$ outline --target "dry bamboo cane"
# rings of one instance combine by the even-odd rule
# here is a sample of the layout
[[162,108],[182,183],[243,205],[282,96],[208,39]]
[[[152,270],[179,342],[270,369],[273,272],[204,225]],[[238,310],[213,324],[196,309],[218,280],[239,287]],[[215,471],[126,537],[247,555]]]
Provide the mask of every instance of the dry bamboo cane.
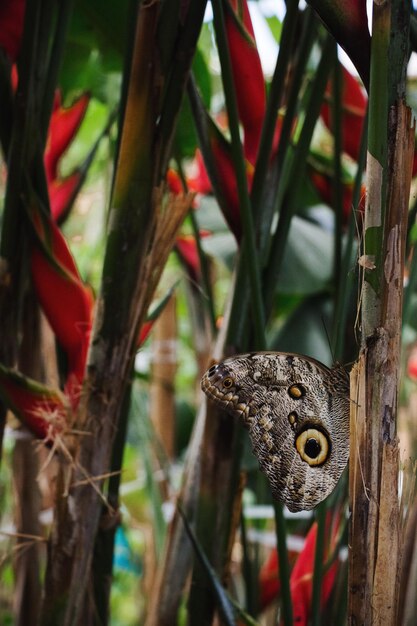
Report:
[[[365,342],[358,362],[351,374],[351,431],[350,498],[351,517],[349,547],[349,607],[348,620],[350,624],[397,625],[398,583],[401,550],[399,533],[400,517],[398,490],[399,462],[396,424],[400,361],[404,261],[408,206],[414,145],[414,128],[411,122],[411,111],[400,99],[390,110],[388,136],[393,139],[389,147],[386,212],[380,278],[379,321],[370,334],[365,331]],[[367,173],[368,179],[368,203],[380,205],[383,171],[378,161],[368,153]],[[367,271],[376,272],[375,259],[365,252],[359,262]],[[365,238],[367,229],[381,226],[365,219]],[[363,318],[363,330],[368,329]],[[368,280],[365,288],[371,288]]]

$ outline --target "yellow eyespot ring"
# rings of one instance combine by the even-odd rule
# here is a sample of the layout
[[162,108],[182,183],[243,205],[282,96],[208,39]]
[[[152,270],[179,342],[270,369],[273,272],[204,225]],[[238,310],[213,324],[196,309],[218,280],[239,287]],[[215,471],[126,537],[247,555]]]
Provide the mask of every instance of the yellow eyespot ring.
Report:
[[302,460],[306,462],[308,465],[313,467],[321,465],[327,460],[330,454],[330,443],[327,435],[319,429],[312,427],[307,428],[298,435],[295,441],[296,448]]
[[288,389],[288,393],[292,399],[299,399],[305,395],[305,390],[301,385],[297,384],[292,384]]
[[222,382],[224,388],[229,389],[233,386],[233,380],[231,377],[227,377],[223,380],[223,384]]

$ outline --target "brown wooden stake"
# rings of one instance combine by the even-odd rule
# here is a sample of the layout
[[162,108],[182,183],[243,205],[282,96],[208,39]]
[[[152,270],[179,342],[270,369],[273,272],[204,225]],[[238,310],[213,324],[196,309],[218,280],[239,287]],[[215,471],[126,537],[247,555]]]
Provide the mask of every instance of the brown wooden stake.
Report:
[[15,622],[16,626],[25,626],[29,624],[36,623],[39,612],[41,596],[40,571],[40,542],[24,536],[41,536],[41,530],[39,521],[40,501],[40,494],[36,479],[39,470],[38,457],[33,437],[23,429],[17,431],[17,438],[14,449],[12,463],[15,500],[14,512],[16,532],[23,536],[17,538],[14,559],[15,581],[14,608]]
[[[404,261],[408,206],[414,143],[414,128],[411,122],[411,110],[400,100],[391,111],[389,121],[389,135],[392,139],[387,179],[387,211],[385,221],[379,311],[379,324],[366,338],[359,360],[351,375],[351,434],[350,497],[351,517],[349,551],[349,624],[397,625],[398,585],[400,562],[400,512],[398,490],[399,460],[396,424],[400,361]],[[368,161],[368,183],[372,201],[377,201],[373,193],[380,194],[382,173],[376,162],[376,175],[372,178],[372,156]]]
[[177,369],[176,338],[176,302],[174,294],[167,303],[159,318],[155,323],[153,333],[152,376],[150,388],[150,413],[156,435],[162,447],[168,458],[172,459],[174,455],[175,439],[175,412],[174,395],[175,375]]

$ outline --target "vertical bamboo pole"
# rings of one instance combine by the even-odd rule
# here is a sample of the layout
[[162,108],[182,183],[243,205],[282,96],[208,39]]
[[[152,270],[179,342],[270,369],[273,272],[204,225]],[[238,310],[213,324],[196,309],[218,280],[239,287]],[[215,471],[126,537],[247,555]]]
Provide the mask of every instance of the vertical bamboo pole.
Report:
[[364,248],[359,263],[363,271],[363,295],[361,304],[362,346],[360,358],[351,375],[351,437],[350,496],[351,518],[349,548],[349,624],[397,625],[398,575],[400,560],[398,483],[399,464],[396,422],[399,375],[404,261],[408,206],[414,143],[414,129],[411,122],[411,111],[405,104],[405,73],[407,54],[409,7],[405,2],[374,1],[370,97],[370,115],[367,169],[367,202],[365,211]]
[[14,600],[14,614],[16,626],[22,626],[36,622],[39,614],[41,594],[40,567],[40,545],[38,540],[29,541],[28,536],[39,537],[41,533],[39,520],[40,502],[40,494],[37,482],[37,475],[39,470],[38,455],[34,445],[34,438],[23,429],[18,429],[13,454],[12,464],[13,474],[13,487],[15,504],[14,511],[15,525],[18,536],[16,542],[17,549],[14,558],[15,581]]
[[150,391],[150,412],[155,432],[168,458],[172,459],[174,454],[175,416],[174,393],[174,382],[177,366],[176,343],[176,304],[175,295],[172,295],[154,326],[153,337],[152,376]]

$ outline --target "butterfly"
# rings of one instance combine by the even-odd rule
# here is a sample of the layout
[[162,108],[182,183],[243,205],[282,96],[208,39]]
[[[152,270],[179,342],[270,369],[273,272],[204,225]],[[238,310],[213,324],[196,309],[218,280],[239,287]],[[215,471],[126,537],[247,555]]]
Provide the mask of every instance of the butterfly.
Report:
[[253,352],[232,357],[210,367],[202,378],[202,389],[209,399],[232,416],[239,416],[249,431],[253,451],[259,463],[260,468],[268,478],[274,498],[284,503],[290,511],[311,510],[333,491],[348,461],[349,453],[349,375],[341,365],[329,368],[315,359],[295,354],[275,352]]

